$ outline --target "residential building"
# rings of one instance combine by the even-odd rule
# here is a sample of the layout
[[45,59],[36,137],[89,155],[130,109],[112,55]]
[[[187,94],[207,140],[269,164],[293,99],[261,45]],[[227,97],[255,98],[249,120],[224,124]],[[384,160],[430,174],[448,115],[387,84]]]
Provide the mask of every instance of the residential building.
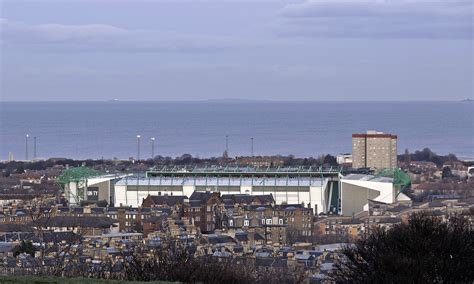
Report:
[[387,134],[382,132],[372,131],[368,131],[364,134],[352,134],[352,166],[355,168],[372,168],[376,169],[395,168],[397,167],[397,135]]

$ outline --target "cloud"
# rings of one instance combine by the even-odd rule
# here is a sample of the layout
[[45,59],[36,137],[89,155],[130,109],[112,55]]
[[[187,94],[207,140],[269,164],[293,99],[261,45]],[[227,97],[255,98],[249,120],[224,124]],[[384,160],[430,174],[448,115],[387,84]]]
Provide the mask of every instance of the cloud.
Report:
[[432,1],[414,0],[410,1],[398,0],[348,0],[344,1],[338,0],[325,1],[317,0],[307,0],[301,3],[286,5],[279,14],[281,20],[279,34],[287,36],[340,37],[391,38],[473,38],[473,15],[474,5],[472,0],[450,0]]
[[72,25],[52,24],[30,25],[23,23],[0,18],[0,28],[3,45],[42,46],[57,48],[66,48],[85,51],[106,51],[129,52],[170,52],[216,50],[220,49],[233,48],[238,44],[238,40],[226,37],[182,34],[170,32],[126,29],[109,25],[100,24]]

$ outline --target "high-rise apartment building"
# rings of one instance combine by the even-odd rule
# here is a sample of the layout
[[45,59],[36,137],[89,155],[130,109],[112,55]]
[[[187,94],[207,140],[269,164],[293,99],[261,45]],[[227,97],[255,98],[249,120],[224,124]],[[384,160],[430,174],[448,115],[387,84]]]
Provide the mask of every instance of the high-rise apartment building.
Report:
[[364,168],[364,167],[377,169],[390,168],[397,168],[397,136],[395,135],[374,131],[367,131],[367,134],[352,134],[352,166],[355,168]]

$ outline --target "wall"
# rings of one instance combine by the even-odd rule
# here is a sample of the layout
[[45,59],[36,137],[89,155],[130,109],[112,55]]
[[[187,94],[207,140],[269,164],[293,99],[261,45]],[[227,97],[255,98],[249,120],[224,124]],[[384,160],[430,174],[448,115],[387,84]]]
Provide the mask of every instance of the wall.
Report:
[[391,203],[395,202],[395,192],[392,183],[355,180],[341,180],[341,209],[342,215],[349,216],[359,213],[367,209],[368,199],[369,199],[386,203]]

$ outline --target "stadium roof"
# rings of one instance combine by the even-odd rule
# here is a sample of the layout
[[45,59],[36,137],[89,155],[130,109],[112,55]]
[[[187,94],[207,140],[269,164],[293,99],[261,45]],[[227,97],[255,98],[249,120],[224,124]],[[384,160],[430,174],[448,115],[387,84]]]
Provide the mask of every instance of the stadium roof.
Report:
[[348,175],[343,177],[342,179],[345,180],[354,180],[367,181],[378,182],[393,183],[393,178],[380,176],[367,175],[359,174],[350,174]]
[[341,172],[341,168],[337,167],[282,167],[272,168],[258,167],[220,166],[212,166],[208,167],[169,167],[155,168],[146,172],[146,176],[162,176],[177,175],[184,176],[209,175],[242,176],[268,176],[272,175],[277,176],[313,176],[330,175],[332,176],[337,175]]
[[117,182],[116,185],[127,185],[150,186],[181,186],[185,185],[200,186],[258,186],[320,186],[325,183],[327,179],[303,177],[297,178],[289,178],[271,177],[267,178],[259,177],[250,178],[246,177],[207,177],[209,178],[201,177],[167,177],[147,178],[127,177],[129,178],[124,178]]

